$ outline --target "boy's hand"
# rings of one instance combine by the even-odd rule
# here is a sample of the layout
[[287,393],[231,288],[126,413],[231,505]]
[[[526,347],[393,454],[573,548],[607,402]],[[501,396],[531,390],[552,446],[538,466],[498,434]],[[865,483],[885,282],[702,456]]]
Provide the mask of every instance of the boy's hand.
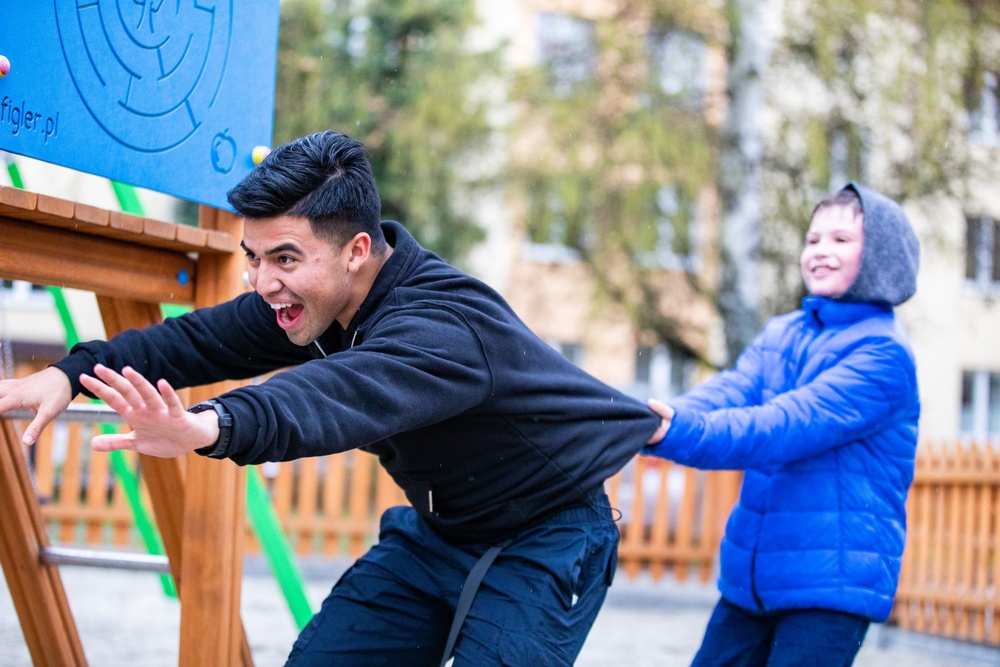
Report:
[[158,457],[175,457],[215,443],[219,435],[218,417],[213,410],[195,414],[187,412],[176,393],[166,380],[159,380],[155,387],[143,376],[130,367],[123,368],[121,374],[101,365],[95,365],[94,372],[97,377],[81,374],[80,381],[85,387],[118,413],[133,429],[132,433],[100,435],[93,438],[91,445],[95,451],[107,451],[127,449]]
[[72,399],[72,390],[68,377],[60,370],[54,367],[50,367],[23,378],[0,381],[0,414],[15,409],[29,409],[37,415],[23,432],[22,441],[24,445],[31,445],[36,442],[41,432],[53,419],[66,410]]
[[649,445],[655,445],[662,441],[665,437],[670,426],[674,411],[670,406],[660,401],[651,398],[648,402],[649,407],[662,418],[661,424],[647,443]]

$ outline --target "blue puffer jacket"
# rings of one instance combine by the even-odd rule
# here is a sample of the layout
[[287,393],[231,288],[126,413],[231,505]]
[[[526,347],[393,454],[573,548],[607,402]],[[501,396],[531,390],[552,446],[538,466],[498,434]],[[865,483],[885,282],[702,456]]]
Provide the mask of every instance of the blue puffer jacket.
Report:
[[854,613],[881,622],[891,613],[905,539],[905,499],[912,480],[919,411],[915,365],[906,335],[888,304],[806,297],[801,310],[772,319],[734,366],[670,404],[677,410],[665,439],[647,452],[702,469],[742,469],[746,471],[740,497],[729,518],[721,548],[720,592],[727,601],[754,612],[818,608]]

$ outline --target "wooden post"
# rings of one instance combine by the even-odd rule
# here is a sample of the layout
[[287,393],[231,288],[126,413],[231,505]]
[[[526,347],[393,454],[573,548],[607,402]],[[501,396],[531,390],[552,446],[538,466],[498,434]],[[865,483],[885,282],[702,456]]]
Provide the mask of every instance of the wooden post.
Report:
[[40,563],[39,551],[49,543],[31,482],[21,444],[10,420],[2,420],[0,424],[0,509],[4,513],[0,525],[0,558],[14,605],[20,619],[25,640],[34,665],[38,667],[73,667],[87,664],[57,568]]
[[[246,472],[232,463],[216,461],[193,455],[187,459],[187,489],[184,504],[183,540],[185,553],[182,565],[180,666],[252,664],[239,616],[245,517]],[[242,276],[244,265],[241,255],[233,254],[200,257],[195,293],[195,307],[210,306],[233,298],[243,291]],[[213,208],[201,206],[199,218],[200,228],[225,231],[238,240],[242,235],[240,218]],[[192,403],[207,399],[240,385],[234,382],[194,388],[191,393]]]

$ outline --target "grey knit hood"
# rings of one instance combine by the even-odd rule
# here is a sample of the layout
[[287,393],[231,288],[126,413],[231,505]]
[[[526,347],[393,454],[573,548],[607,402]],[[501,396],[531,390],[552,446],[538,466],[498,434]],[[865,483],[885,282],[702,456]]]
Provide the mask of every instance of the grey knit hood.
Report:
[[875,191],[850,181],[844,188],[853,190],[860,197],[863,211],[863,245],[861,261],[856,279],[840,299],[848,301],[860,301],[885,303],[895,306],[903,303],[915,293],[920,251],[918,240],[903,209],[893,200]]

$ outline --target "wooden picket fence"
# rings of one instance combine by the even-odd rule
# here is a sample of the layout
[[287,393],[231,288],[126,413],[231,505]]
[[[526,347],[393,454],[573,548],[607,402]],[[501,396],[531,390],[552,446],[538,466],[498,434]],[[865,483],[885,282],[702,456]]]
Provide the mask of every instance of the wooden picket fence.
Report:
[[660,459],[638,456],[622,471],[609,480],[606,486],[611,506],[621,512],[619,558],[621,569],[627,577],[633,578],[645,569],[655,581],[669,571],[681,582],[694,572],[702,582],[709,582],[713,577],[717,552],[727,517],[738,496],[743,474],[731,471],[700,471]]
[[[686,579],[693,571],[705,583],[712,578],[716,554],[725,519],[738,494],[740,473],[695,471],[663,460],[638,457],[606,485],[622,534],[619,556],[625,576],[633,577],[647,570],[655,580],[672,571],[677,579]],[[335,455],[259,466],[277,514],[294,551],[301,556],[359,556],[377,539],[378,519],[386,508],[407,502],[401,490],[368,453],[353,451]],[[94,428],[66,421],[46,429],[36,446],[25,451],[31,462],[43,515],[51,527],[51,538],[57,543],[112,545],[140,548],[141,544],[124,493],[116,486],[107,455],[90,451],[88,444]],[[260,548],[248,527],[247,548],[251,554]],[[133,467],[137,458],[127,456]]]
[[935,446],[924,445],[918,453],[914,482],[908,498],[908,537],[892,620],[902,628],[977,643],[1000,645],[1000,488],[1000,455],[995,448],[963,445]]
[[[891,622],[910,630],[989,645],[1000,645],[1000,467],[1000,457],[994,449],[973,446],[921,447],[908,503],[908,538],[899,590]],[[631,578],[645,571],[655,580],[669,573],[680,581],[695,576],[705,583],[712,579],[724,523],[739,490],[741,475],[736,472],[703,472],[654,458],[638,457],[606,484],[611,506],[617,511],[622,538],[619,551],[622,574]],[[378,519],[385,508],[406,502],[402,493],[369,453],[355,451],[331,456],[260,466],[277,514],[296,553],[303,556],[359,556],[377,539]],[[67,422],[48,428],[38,444],[27,452],[54,543],[117,545],[137,549],[142,547],[123,494],[114,482],[107,456],[89,451],[89,427]],[[260,548],[248,530],[248,551]]]

